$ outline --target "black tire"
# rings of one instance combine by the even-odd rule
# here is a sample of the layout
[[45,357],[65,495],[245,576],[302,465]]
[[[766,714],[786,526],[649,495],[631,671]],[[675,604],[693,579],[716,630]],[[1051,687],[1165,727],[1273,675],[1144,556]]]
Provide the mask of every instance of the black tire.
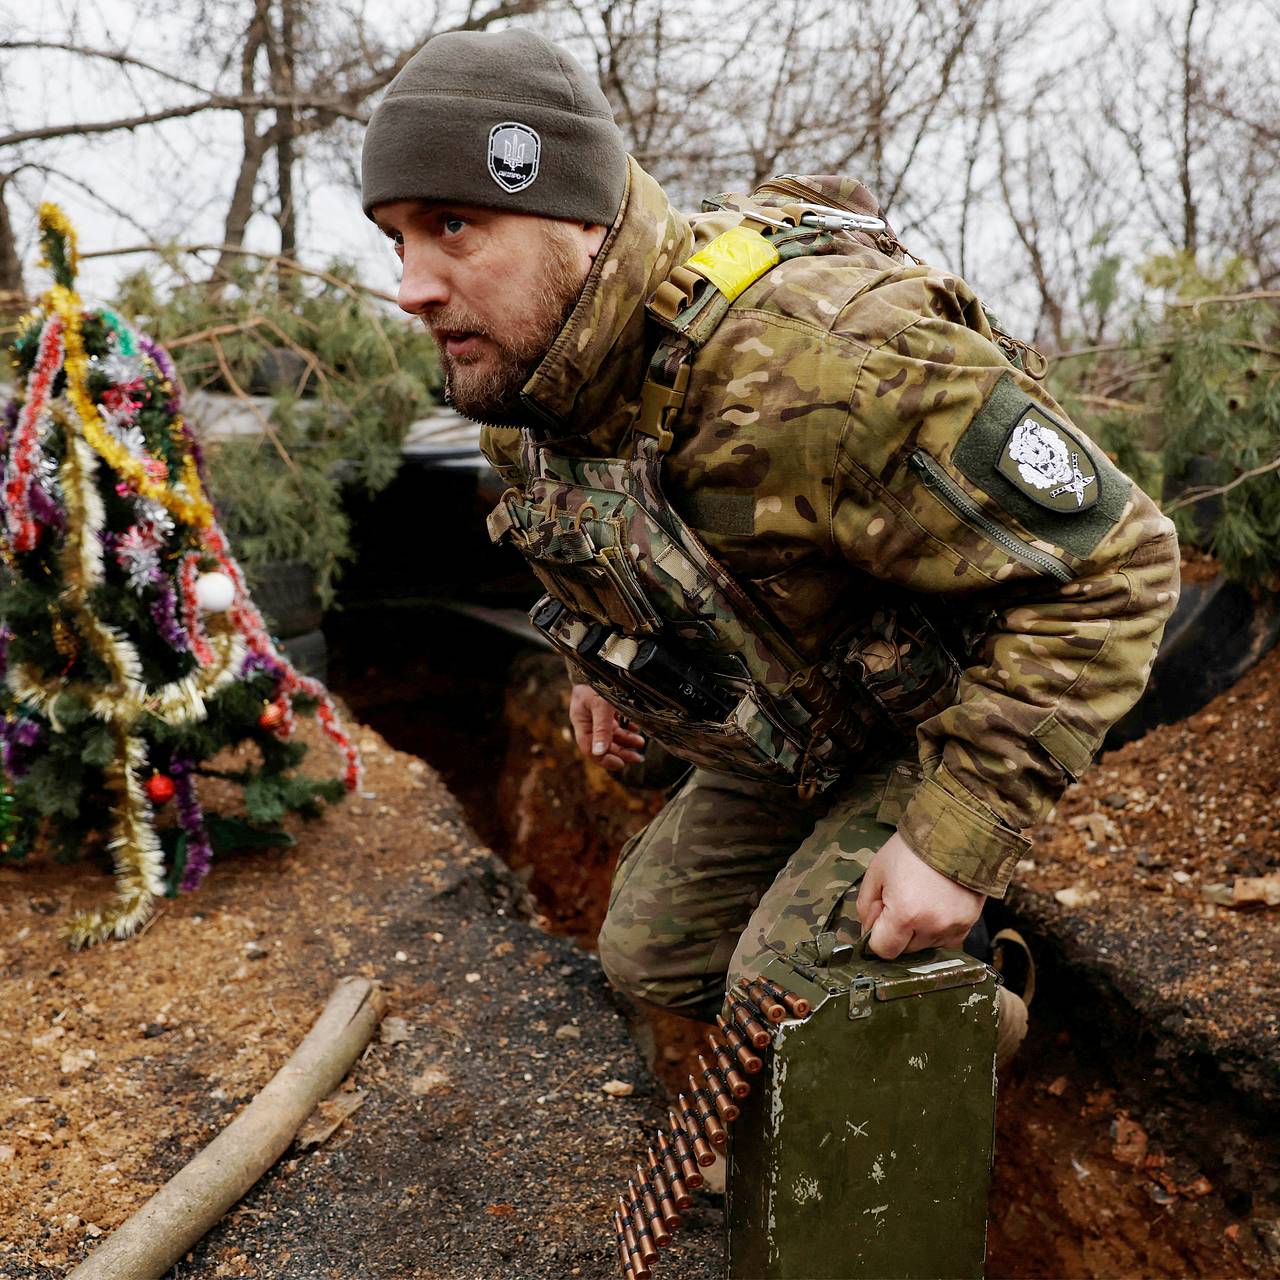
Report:
[[250,573],[253,598],[266,620],[272,634],[282,639],[304,635],[321,627],[323,611],[315,589],[315,573],[309,566],[299,561],[274,561],[255,566]]
[[281,640],[281,649],[292,664],[301,674],[312,677],[323,682],[327,682],[327,646],[323,632],[318,628],[301,635]]

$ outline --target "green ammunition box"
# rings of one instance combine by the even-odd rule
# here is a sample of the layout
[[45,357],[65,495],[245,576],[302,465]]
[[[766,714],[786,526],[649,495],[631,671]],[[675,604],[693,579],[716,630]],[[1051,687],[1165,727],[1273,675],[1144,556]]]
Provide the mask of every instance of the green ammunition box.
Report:
[[844,1280],[983,1276],[987,1205],[993,1147],[996,1088],[997,975],[988,966],[960,951],[928,950],[885,961],[822,935],[790,955],[772,958],[762,974],[812,1002],[810,1015],[778,1024],[761,1073],[732,1130],[727,1191],[729,1280]]

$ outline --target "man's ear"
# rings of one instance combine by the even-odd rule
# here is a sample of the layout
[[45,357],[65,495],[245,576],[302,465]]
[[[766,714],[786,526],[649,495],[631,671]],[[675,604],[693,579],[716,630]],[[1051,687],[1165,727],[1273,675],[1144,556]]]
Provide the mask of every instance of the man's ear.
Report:
[[588,249],[589,257],[594,261],[607,237],[608,228],[601,224],[583,223],[583,231],[588,235]]

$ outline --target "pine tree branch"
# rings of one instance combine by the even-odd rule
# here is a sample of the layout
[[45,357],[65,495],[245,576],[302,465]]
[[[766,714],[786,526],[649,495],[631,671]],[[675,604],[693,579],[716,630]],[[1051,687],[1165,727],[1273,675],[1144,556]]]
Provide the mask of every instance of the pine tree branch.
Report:
[[1064,351],[1050,352],[1048,357],[1055,362],[1090,355],[1132,350],[1139,350],[1142,344],[1134,342],[1115,342],[1069,349]]
[[1205,296],[1193,299],[1181,299],[1168,301],[1166,305],[1173,308],[1198,310],[1201,306],[1211,304],[1236,304],[1260,300],[1280,300],[1280,290],[1261,289],[1234,294]]
[[166,253],[180,253],[221,252],[259,258],[271,264],[302,275],[320,279],[352,295],[359,293],[395,304],[397,296],[354,281],[347,280],[321,269],[307,267],[297,261],[277,254],[261,252],[237,245],[214,244],[172,245],[151,243],[110,249],[80,252],[81,260],[102,257],[147,253],[162,255]]
[[1224,495],[1249,480],[1268,473],[1280,470],[1280,455],[1269,461],[1242,473],[1226,484],[1212,487],[1198,487],[1186,491],[1171,503],[1162,507],[1166,515],[1189,505],[1214,497]]
[[262,316],[254,316],[245,321],[215,326],[189,334],[166,340],[164,344],[165,348],[171,351],[184,347],[212,341],[217,338],[245,332],[256,327],[264,321]]
[[1148,406],[1139,402],[1126,401],[1099,394],[1081,393],[1075,397],[1080,402],[1093,408],[1137,414],[1144,414],[1150,411]]
[[299,475],[297,465],[287,451],[267,416],[261,412],[235,377],[218,337],[212,335],[209,340],[213,348],[220,371],[232,393],[246,404],[259,421],[264,434],[271,442],[278,455],[286,466],[295,476]]

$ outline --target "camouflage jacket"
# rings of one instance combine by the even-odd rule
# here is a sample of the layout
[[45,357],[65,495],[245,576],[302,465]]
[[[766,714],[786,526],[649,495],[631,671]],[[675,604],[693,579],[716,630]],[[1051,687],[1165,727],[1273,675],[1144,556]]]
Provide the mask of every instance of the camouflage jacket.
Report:
[[[784,625],[802,651],[817,654],[851,598],[867,604],[905,591],[938,611],[975,621],[956,702],[920,725],[917,737],[922,779],[900,815],[899,830],[913,850],[934,868],[983,893],[1000,897],[1030,843],[1019,833],[1043,820],[1069,781],[1083,773],[1108,730],[1140,694],[1178,590],[1178,553],[1172,523],[1076,429],[1042,387],[1008,362],[973,291],[957,276],[923,264],[908,265],[891,239],[841,234],[836,253],[785,260],[747,288],[698,354],[663,476],[670,502],[742,585]],[[538,437],[578,456],[615,456],[626,449],[655,335],[643,304],[674,268],[739,218],[729,211],[686,218],[633,160],[626,198],[572,314],[523,392]],[[489,427],[481,439],[489,460],[511,483],[521,483],[519,429]],[[1062,475],[1035,456],[1039,443],[1078,448]],[[815,179],[830,194],[867,203],[866,190],[846,181]],[[1027,427],[1021,463],[1009,429],[1015,420]],[[796,197],[761,190],[756,200],[780,205]]]

